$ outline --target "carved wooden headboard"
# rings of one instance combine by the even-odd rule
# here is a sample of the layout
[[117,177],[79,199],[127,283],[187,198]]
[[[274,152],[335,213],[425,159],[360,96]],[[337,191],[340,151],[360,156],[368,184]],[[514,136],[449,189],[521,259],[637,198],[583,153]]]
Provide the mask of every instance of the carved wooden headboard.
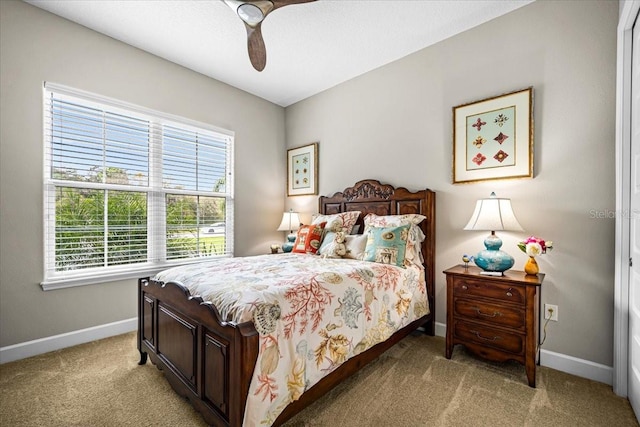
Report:
[[419,224],[426,237],[422,245],[427,287],[429,298],[430,308],[435,317],[435,192],[428,189],[412,192],[403,187],[395,188],[391,185],[383,184],[376,180],[362,180],[340,192],[336,193],[332,196],[320,196],[319,201],[319,212],[325,214],[332,214],[350,211],[362,211],[358,221],[363,231],[363,217],[370,213],[378,215],[391,215],[417,213],[427,218]]

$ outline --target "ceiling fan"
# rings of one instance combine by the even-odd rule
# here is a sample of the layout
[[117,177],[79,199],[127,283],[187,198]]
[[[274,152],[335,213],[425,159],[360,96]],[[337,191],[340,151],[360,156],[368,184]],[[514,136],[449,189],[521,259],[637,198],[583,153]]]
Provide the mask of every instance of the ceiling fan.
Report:
[[277,9],[286,6],[295,4],[311,2],[317,0],[262,0],[252,1],[230,0],[223,0],[238,16],[244,22],[247,33],[247,41],[249,57],[254,68],[258,71],[262,71],[266,64],[266,50],[261,31],[261,25],[268,14]]

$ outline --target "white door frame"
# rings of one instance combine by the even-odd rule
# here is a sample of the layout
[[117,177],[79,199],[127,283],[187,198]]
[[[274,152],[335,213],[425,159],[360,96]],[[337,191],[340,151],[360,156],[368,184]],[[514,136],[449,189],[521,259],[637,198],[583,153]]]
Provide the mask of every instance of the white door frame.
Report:
[[631,183],[630,168],[631,142],[631,76],[632,30],[634,22],[640,8],[640,0],[621,1],[617,40],[617,47],[616,120],[616,204],[615,247],[615,284],[614,307],[614,339],[613,392],[626,398],[628,391],[628,351],[629,347],[628,336],[628,300],[630,279],[629,275],[630,241],[630,219],[632,214],[630,210],[630,187]]

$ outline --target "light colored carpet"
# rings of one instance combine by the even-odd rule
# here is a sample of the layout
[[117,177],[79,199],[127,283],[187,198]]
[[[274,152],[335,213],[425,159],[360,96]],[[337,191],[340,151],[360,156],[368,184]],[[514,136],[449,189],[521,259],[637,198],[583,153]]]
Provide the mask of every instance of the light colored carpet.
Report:
[[[610,386],[542,367],[537,368],[537,389],[528,388],[523,367],[516,363],[498,364],[484,361],[468,354],[458,345],[451,360],[444,359],[444,338],[414,334],[405,339],[287,423],[288,427],[319,426],[555,426],[639,426],[627,400],[614,395]],[[23,360],[0,365],[0,426],[206,426],[187,401],[175,394],[159,370],[151,362],[139,367],[134,332]]]

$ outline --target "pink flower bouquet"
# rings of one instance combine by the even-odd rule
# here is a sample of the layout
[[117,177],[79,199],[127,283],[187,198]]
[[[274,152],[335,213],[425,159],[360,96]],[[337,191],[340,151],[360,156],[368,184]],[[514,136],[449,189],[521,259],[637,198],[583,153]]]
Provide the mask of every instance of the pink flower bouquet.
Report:
[[546,241],[538,237],[530,236],[525,240],[518,243],[517,245],[522,251],[528,255],[533,257],[544,254],[549,250],[553,249],[553,243],[550,241]]

